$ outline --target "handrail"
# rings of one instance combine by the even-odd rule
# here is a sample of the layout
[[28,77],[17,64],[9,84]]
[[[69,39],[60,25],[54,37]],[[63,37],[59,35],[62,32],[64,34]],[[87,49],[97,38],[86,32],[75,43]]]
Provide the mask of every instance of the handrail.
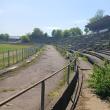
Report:
[[[72,105],[70,110],[74,110],[76,107],[79,97],[80,96],[83,83],[83,74],[79,74],[81,75],[81,79],[79,79],[78,78],[78,83],[76,93],[78,93],[74,95],[76,95],[72,101],[73,105]],[[79,80],[80,80],[80,84],[79,85]]]
[[[78,69],[75,71],[75,74],[71,82],[67,88],[64,92],[60,99],[58,101],[54,106],[52,109],[53,110],[66,110],[67,107],[70,100],[71,100],[71,96],[72,96],[75,90],[77,82],[79,76],[79,72],[77,71]],[[76,68],[77,68],[77,67],[76,66]]]
[[74,58],[73,62],[69,63],[69,64],[62,68],[58,71],[54,72],[53,74],[48,76],[34,84],[25,89],[24,89],[12,96],[5,100],[1,102],[0,103],[0,107],[6,104],[19,96],[20,96],[30,90],[35,87],[41,83],[41,85],[43,81],[44,82],[52,77],[66,68],[76,60]]
[[83,74],[81,74],[83,73],[79,74],[79,69],[80,67],[78,65],[79,60],[77,58],[77,63],[75,60],[75,72],[74,70],[75,73],[73,78],[71,82],[72,83],[69,83],[67,88],[64,92],[60,98],[56,103],[51,110],[66,110],[66,108],[67,108],[70,101],[72,102],[72,106],[71,106],[70,110],[74,110],[75,109],[80,95],[82,87],[83,81]]

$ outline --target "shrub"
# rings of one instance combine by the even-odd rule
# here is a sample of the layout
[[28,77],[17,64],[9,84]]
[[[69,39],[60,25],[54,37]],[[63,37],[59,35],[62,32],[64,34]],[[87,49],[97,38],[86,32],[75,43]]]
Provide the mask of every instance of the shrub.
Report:
[[25,36],[21,36],[20,38],[23,43],[27,43],[31,41],[30,40],[29,36],[23,35]]
[[89,83],[90,87],[92,87],[94,89],[95,93],[102,97],[102,98],[106,98],[106,97],[110,96],[110,64],[107,64],[102,67],[100,67],[94,66],[93,73],[93,74],[90,75]]

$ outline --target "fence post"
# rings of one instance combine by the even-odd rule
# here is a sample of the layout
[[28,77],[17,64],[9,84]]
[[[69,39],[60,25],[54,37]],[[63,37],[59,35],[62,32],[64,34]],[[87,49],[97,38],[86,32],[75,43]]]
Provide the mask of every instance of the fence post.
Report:
[[13,65],[14,63],[14,50],[12,51],[13,53]]
[[8,68],[10,65],[10,51],[8,49]]
[[26,58],[28,58],[28,49],[26,47]]
[[44,110],[45,102],[45,81],[42,81],[41,86],[41,110]]
[[24,60],[25,58],[25,47],[24,49]]
[[4,52],[3,53],[3,69],[5,67],[5,63]]
[[30,47],[29,49],[29,58],[30,56]]
[[23,47],[22,49],[22,62],[23,60]]
[[18,53],[16,48],[16,63],[18,63],[18,57],[17,53]]
[[70,65],[68,65],[68,69],[67,78],[67,84],[69,84],[69,80],[70,74]]

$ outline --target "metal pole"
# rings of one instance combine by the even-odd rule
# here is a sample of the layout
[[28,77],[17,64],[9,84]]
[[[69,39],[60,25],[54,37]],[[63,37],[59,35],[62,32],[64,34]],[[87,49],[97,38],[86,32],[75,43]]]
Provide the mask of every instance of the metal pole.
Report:
[[45,81],[42,81],[41,86],[41,110],[44,110],[45,102]]
[[76,59],[75,57],[74,66],[74,70],[76,66]]
[[67,78],[67,84],[69,84],[69,80],[70,72],[70,65],[68,65],[68,69]]

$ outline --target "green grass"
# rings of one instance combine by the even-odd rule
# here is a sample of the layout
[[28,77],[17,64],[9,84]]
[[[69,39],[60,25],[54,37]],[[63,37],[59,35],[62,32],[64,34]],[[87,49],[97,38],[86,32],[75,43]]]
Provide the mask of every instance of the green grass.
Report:
[[0,93],[3,92],[8,92],[15,91],[15,89],[10,88],[8,89],[0,89]]
[[[37,50],[38,52],[41,47],[38,46],[38,47],[35,45],[29,45],[15,44],[0,44],[0,69],[2,69],[6,67],[10,66],[19,62],[22,61],[22,52],[23,54],[23,60],[27,58],[29,57],[27,56],[32,56],[35,52],[36,50],[34,48],[38,49]],[[8,55],[8,50],[9,52],[9,58]],[[9,60],[9,66],[8,63],[8,58]]]
[[[17,63],[17,62],[22,61],[22,55],[19,54],[18,59],[17,59],[16,55],[12,56],[9,57],[9,66],[10,66]],[[4,57],[4,61],[3,58],[0,57],[0,69],[2,69],[6,67],[8,67],[8,57],[6,57],[8,56]]]
[[15,44],[0,44],[0,53],[5,52],[9,51],[8,50],[12,51],[17,49],[28,48],[32,46],[33,45],[27,45]]

